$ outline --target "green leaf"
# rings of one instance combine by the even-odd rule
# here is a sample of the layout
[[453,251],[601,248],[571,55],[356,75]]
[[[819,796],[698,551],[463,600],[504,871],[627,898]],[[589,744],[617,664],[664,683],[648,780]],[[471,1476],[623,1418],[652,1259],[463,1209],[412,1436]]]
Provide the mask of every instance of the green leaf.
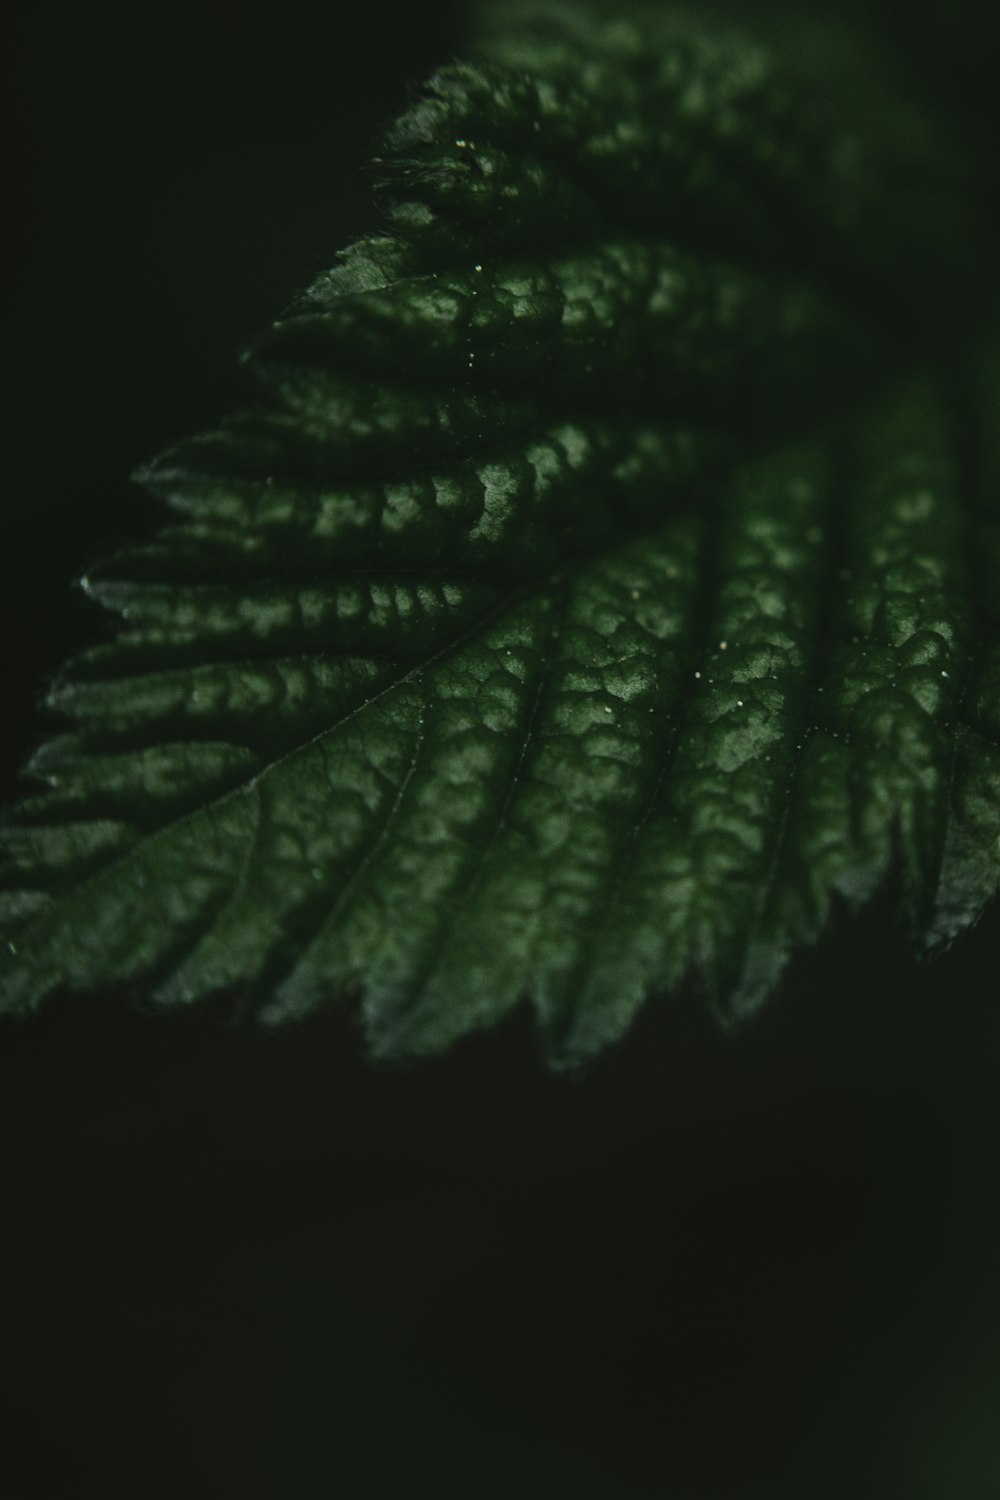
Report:
[[10,814],[4,829],[2,1006],[29,1012],[55,991],[119,987],[162,1007],[229,995],[237,1012],[279,1022],[358,995],[372,1049],[394,1055],[436,1050],[531,998],[553,1061],[575,1062],[622,1034],[645,999],[697,982],[720,1017],[749,1015],[772,989],[794,949],[886,890],[921,944],[950,942],[995,894],[1000,873],[1000,674],[995,503],[981,437],[997,429],[969,394],[990,385],[962,364],[977,236],[964,198],[953,209],[966,235],[941,237],[937,213],[953,178],[900,156],[900,131],[869,132],[867,155],[777,77],[762,52],[668,20],[604,21],[542,10],[532,24],[503,31],[479,61],[442,70],[389,133],[377,162],[387,230],[350,248],[246,356],[259,404],[162,456],[138,477],[175,515],[156,537],[101,564],[82,586],[117,622],[111,637],[72,659],[48,690],[64,725],[26,768],[40,787]]

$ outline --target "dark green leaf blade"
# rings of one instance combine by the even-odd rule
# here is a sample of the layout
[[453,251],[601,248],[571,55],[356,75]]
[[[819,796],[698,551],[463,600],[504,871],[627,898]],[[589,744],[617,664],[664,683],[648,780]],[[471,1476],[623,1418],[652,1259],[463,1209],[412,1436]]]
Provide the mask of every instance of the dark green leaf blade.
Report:
[[923,291],[948,268],[910,233],[921,215],[912,201],[880,213],[869,175],[774,79],[763,56],[674,26],[577,30],[571,22],[500,43],[486,62],[444,70],[389,135],[380,160],[391,234],[356,244],[253,348],[246,363],[263,397],[214,432],[178,445],[140,476],[180,519],[91,571],[84,588],[117,621],[113,638],[69,661],[47,698],[68,724],[27,767],[41,787],[10,815],[1,837],[2,1007],[28,1012],[53,992],[121,985],[163,1007],[230,994],[241,1012],[277,1022],[358,993],[372,1048],[391,1055],[436,1050],[531,998],[553,1060],[578,1061],[620,1035],[644,1000],[696,981],[723,1018],[750,1014],[777,981],[794,948],[890,887],[914,936],[948,942],[973,920],[998,887],[997,620],[980,546],[989,532],[968,489],[964,419],[940,374],[899,375],[920,338]]

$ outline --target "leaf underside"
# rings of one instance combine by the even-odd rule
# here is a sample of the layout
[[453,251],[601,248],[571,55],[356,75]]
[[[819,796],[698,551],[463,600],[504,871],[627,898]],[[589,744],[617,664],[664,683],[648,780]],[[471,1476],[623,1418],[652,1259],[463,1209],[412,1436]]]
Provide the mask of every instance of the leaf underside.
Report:
[[385,231],[350,248],[246,356],[258,404],[164,455],[138,477],[174,514],[154,540],[108,559],[83,584],[117,622],[113,637],[69,661],[47,694],[63,725],[26,768],[36,785],[3,826],[1,1005],[29,1012],[53,992],[119,987],[162,1007],[229,995],[238,1014],[279,1022],[358,995],[371,1048],[384,1056],[434,1051],[531,999],[553,1062],[579,1061],[622,1034],[643,1002],[696,981],[719,1017],[736,1020],[760,1006],[796,947],[816,938],[835,915],[889,891],[920,946],[951,942],[994,896],[1000,874],[1000,644],[995,483],[984,372],[965,359],[961,328],[974,230],[937,237],[941,181],[918,179],[909,199],[884,142],[866,158],[795,95],[757,50],[661,21],[543,20],[501,37],[480,60],[439,72],[388,135],[378,162]]

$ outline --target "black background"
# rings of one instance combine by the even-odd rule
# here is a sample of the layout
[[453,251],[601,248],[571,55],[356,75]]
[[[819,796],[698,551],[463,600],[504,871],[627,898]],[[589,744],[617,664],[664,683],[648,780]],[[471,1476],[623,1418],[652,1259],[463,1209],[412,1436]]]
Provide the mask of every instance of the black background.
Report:
[[[717,1035],[692,1001],[649,1009],[627,1044],[579,1078],[544,1073],[526,1016],[419,1068],[370,1067],[351,1016],[337,1013],[275,1037],[60,1004],[37,1024],[4,1028],[0,1073],[3,1312],[0,1344],[0,1474],[11,1497],[408,1496],[466,1500],[879,1495],[977,1500],[1000,1493],[1000,1296],[993,1261],[1000,1211],[994,1163],[1000,1134],[996,913],[947,959],[918,970],[882,912],[800,960],[763,1020],[734,1039]],[[396,112],[408,85],[462,46],[463,6],[368,4],[349,11],[276,5],[264,18],[216,0],[191,13],[178,8],[25,7],[13,46],[7,359],[10,378],[2,505],[3,790],[41,729],[36,685],[93,626],[67,582],[110,544],[149,526],[145,505],[124,476],[171,439],[210,424],[240,396],[233,353],[352,236],[376,225],[363,161],[376,128]],[[947,51],[935,85],[960,95],[970,81]],[[922,7],[899,43],[933,32],[934,7]]]

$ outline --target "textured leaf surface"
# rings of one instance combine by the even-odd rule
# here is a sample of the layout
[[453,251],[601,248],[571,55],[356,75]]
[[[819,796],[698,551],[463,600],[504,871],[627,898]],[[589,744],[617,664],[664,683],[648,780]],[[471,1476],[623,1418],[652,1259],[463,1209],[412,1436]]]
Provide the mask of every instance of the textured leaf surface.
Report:
[[621,1034],[644,999],[697,981],[720,1016],[749,1014],[773,987],[794,947],[887,888],[921,942],[951,941],[994,895],[1000,873],[1000,627],[989,370],[958,369],[973,234],[942,239],[936,212],[948,184],[874,139],[869,159],[774,75],[764,55],[662,22],[577,26],[572,16],[502,33],[484,60],[443,70],[388,135],[379,163],[387,231],[349,249],[247,355],[260,403],[161,457],[140,478],[176,516],[153,540],[105,562],[83,585],[117,622],[109,638],[69,662],[47,698],[65,724],[27,767],[37,785],[4,826],[2,1005],[30,1011],[52,992],[122,985],[163,1006],[229,994],[240,1012],[280,1021],[359,994],[371,1046],[385,1054],[432,1050],[532,999],[552,1058],[572,1062]]

